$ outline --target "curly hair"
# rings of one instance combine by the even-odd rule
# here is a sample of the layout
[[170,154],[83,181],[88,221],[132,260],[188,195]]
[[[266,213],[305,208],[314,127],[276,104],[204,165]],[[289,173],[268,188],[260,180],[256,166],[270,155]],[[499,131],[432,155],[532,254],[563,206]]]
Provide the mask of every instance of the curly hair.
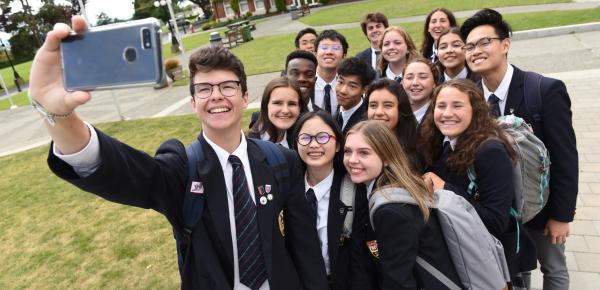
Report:
[[451,27],[457,26],[457,23],[455,17],[451,11],[445,8],[435,8],[428,14],[424,23],[423,34],[423,40],[421,46],[421,52],[423,57],[429,58],[433,52],[432,48],[435,41],[429,32],[429,23],[434,13],[439,11],[445,13],[449,21]]
[[455,79],[444,83],[436,88],[433,94],[432,103],[435,107],[425,117],[422,124],[421,131],[420,148],[427,164],[431,166],[441,155],[444,136],[436,125],[434,119],[438,95],[445,89],[450,88],[456,89],[469,96],[469,102],[472,108],[472,119],[469,125],[456,141],[455,150],[448,158],[447,163],[450,169],[462,174],[467,172],[468,168],[472,166],[475,160],[475,156],[477,151],[481,145],[490,139],[498,140],[505,148],[509,156],[514,163],[517,159],[517,155],[504,133],[497,123],[496,119],[491,116],[489,106],[485,100],[481,91],[474,83],[469,80],[463,79]]

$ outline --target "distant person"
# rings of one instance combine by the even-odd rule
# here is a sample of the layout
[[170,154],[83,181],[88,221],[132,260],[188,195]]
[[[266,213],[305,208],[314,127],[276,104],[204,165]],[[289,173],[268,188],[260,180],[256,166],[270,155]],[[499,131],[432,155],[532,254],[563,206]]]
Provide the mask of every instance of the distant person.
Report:
[[318,65],[317,68],[317,79],[315,85],[315,94],[311,100],[312,104],[332,114],[334,117],[338,109],[338,105],[336,97],[335,88],[337,81],[337,68],[340,63],[346,56],[348,49],[348,43],[343,35],[334,30],[323,30],[316,40]]
[[378,43],[385,30],[389,26],[388,21],[385,15],[379,12],[371,12],[364,16],[361,22],[361,28],[363,32],[369,41],[370,47],[355,56],[359,58],[364,61],[369,65],[375,70],[377,70],[377,63],[381,55],[381,51],[378,45]]
[[[56,175],[82,189],[114,202],[153,210],[164,215],[178,232],[190,232],[186,253],[181,262],[181,289],[329,289],[319,250],[319,240],[313,224],[305,218],[311,212],[304,198],[300,161],[296,153],[265,141],[248,139],[241,131],[243,113],[248,103],[247,80],[242,62],[225,47],[204,46],[190,56],[190,105],[203,125],[193,148],[202,148],[204,159],[198,159],[196,175],[188,180],[190,166],[185,147],[179,140],[171,139],[162,144],[154,157],[131,147],[109,136],[82,120],[75,111],[77,107],[89,101],[92,95],[84,91],[68,92],[63,87],[60,60],[60,42],[72,32],[65,24],[58,24],[48,33],[43,46],[37,52],[32,65],[29,91],[31,99],[40,109],[43,122],[53,140],[48,157],[49,166]],[[187,229],[184,225],[184,200],[189,200],[192,195],[205,206],[199,222]],[[290,176],[288,186],[279,182],[275,170],[264,162],[274,158],[284,161]],[[87,25],[83,17],[74,15],[72,21],[74,32],[85,33]],[[260,146],[273,149],[267,153]]]
[[480,78],[478,75],[472,72],[467,65],[465,53],[462,48],[465,44],[461,37],[460,28],[456,27],[452,27],[443,32],[438,39],[437,46],[438,67],[441,68],[440,82],[442,82],[458,78],[468,79],[478,84]]
[[314,54],[316,53],[316,44],[315,46],[316,39],[318,35],[316,31],[312,28],[308,27],[303,29],[298,32],[295,38],[295,46],[297,50],[303,50],[308,51]]
[[[541,270],[544,275],[544,289],[569,289],[569,274],[566,266],[565,245],[570,230],[569,224],[574,219],[578,189],[578,157],[575,134],[572,123],[571,101],[564,83],[559,80],[543,77],[540,82],[531,79],[525,85],[527,73],[509,63],[507,58],[511,43],[511,27],[496,10],[484,9],[476,13],[465,21],[461,28],[461,34],[466,43],[463,49],[466,55],[467,63],[471,70],[482,77],[481,85],[484,96],[494,113],[500,115],[514,114],[533,125],[533,131],[544,143],[549,152],[550,160],[549,200],[541,212],[532,220],[526,224],[526,228],[536,242],[537,257],[541,265]],[[541,97],[541,104],[536,104],[537,112],[525,104],[535,103],[538,93]],[[533,87],[535,91],[526,96],[524,91],[524,85]],[[506,179],[510,177],[503,176],[498,178]],[[528,97],[528,102],[523,101]]]
[[382,53],[382,57],[379,61],[378,65],[378,69],[381,77],[385,77],[394,81],[401,82],[403,77],[402,72],[410,57],[418,56],[418,53],[410,35],[401,27],[392,26],[387,28],[381,38],[378,45],[381,49]]
[[433,91],[440,79],[438,68],[428,59],[419,56],[417,57],[411,58],[405,67],[403,73],[404,77],[402,81],[403,87],[409,98],[412,110],[418,123],[420,123],[430,107],[430,102]]
[[368,86],[375,79],[375,71],[369,66],[357,57],[352,57],[342,61],[337,70],[336,96],[339,106],[339,112],[336,117],[336,121],[344,134],[355,124],[366,118],[366,112],[367,104],[362,97],[366,91]]
[[285,77],[281,77],[270,81],[265,88],[261,102],[260,112],[258,119],[249,132],[248,137],[261,139],[275,143],[287,148],[291,148],[293,130],[295,123],[298,119],[307,109],[297,84]]
[[423,33],[423,41],[421,47],[421,53],[423,57],[428,58],[434,63],[437,63],[437,42],[442,32],[447,29],[457,26],[456,20],[452,12],[445,8],[435,8],[427,16],[424,24]]
[[368,286],[364,285],[356,289],[450,289],[417,262],[418,257],[456,285],[462,285],[448,249],[436,210],[429,209],[428,205],[434,201],[433,193],[429,191],[419,173],[414,172],[410,162],[392,132],[381,123],[374,121],[361,121],[348,132],[344,149],[344,164],[353,182],[364,184],[367,189],[367,196],[371,199],[373,193],[383,190],[407,192],[418,204],[390,203],[383,205],[372,214],[372,221],[376,238],[360,246],[375,257],[380,270],[381,284]]

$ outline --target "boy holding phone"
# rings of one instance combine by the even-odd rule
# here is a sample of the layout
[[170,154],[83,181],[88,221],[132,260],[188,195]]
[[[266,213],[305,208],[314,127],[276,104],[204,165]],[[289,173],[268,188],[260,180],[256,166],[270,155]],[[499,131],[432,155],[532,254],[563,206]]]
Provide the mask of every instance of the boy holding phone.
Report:
[[[198,163],[201,178],[198,193],[204,195],[205,206],[202,218],[192,233],[182,272],[182,289],[327,289],[327,282],[316,230],[308,217],[309,209],[303,195],[303,187],[300,168],[298,158],[293,152],[281,149],[290,169],[290,192],[283,193],[277,188],[273,170],[266,164],[264,154],[241,133],[241,116],[248,103],[246,77],[243,66],[236,57],[224,48],[204,47],[190,57],[191,91],[190,104],[203,125],[203,131],[198,138],[204,151],[205,158]],[[82,91],[68,92],[62,86],[59,44],[69,33],[69,27],[59,23],[48,35],[43,46],[37,53],[32,66],[29,91],[31,98],[44,112],[46,128],[54,141],[47,161],[55,174],[82,189],[118,203],[153,209],[163,214],[172,223],[181,219],[188,168],[185,146],[175,139],[162,144],[153,157],[111,138],[80,119],[74,111],[76,107],[89,101],[90,94]],[[233,202],[241,197],[246,201],[245,210],[253,218],[238,222],[239,205]],[[274,197],[268,203],[258,202],[256,192],[269,186]],[[254,229],[249,238],[257,243],[242,243],[237,237],[242,226]],[[82,17],[74,16],[72,22],[73,29],[77,32],[85,31],[87,25]],[[242,254],[252,251],[252,263]]]

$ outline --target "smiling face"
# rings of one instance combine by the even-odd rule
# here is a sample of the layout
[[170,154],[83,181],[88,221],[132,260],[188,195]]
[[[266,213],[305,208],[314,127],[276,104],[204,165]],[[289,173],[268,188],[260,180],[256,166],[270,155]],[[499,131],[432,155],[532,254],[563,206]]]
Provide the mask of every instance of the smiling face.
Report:
[[434,88],[435,84],[434,78],[430,68],[427,64],[420,62],[413,62],[408,64],[404,72],[404,77],[402,81],[403,86],[408,96],[412,106],[418,108],[428,102]]
[[349,174],[353,183],[362,183],[367,184],[369,183],[380,175],[383,169],[384,164],[381,158],[377,155],[373,149],[365,140],[363,136],[360,132],[354,132],[347,135],[347,136],[344,148],[344,154],[343,163]]
[[335,88],[336,92],[336,96],[338,103],[344,110],[348,110],[352,108],[358,104],[362,95],[366,88],[362,86],[360,78],[358,75],[338,75],[336,87]]
[[383,23],[375,22],[367,22],[366,25],[366,31],[367,37],[371,43],[372,47],[376,47],[379,40],[381,36],[385,30],[386,29]]
[[294,58],[288,62],[287,71],[286,76],[297,83],[304,98],[308,99],[310,92],[314,89],[314,85],[316,81],[316,68],[315,64],[311,61],[307,59],[303,58]]
[[428,31],[434,40],[434,41],[438,42],[437,41],[442,32],[450,27],[450,22],[447,15],[442,11],[437,11],[432,14],[432,15],[429,22]]
[[447,33],[438,40],[438,58],[441,64],[447,69],[458,69],[462,70],[465,65],[465,54],[462,50],[464,43],[459,35],[452,33]]
[[316,49],[315,48],[315,43],[317,36],[311,33],[306,33],[299,39],[298,44],[299,45],[298,49],[308,51],[314,53],[315,53]]
[[436,126],[442,134],[452,139],[453,139],[461,135],[469,126],[472,119],[473,111],[468,94],[453,87],[444,87],[438,94],[434,110],[434,121]]
[[317,49],[317,54],[318,66],[325,69],[333,69],[337,68],[337,67],[344,57],[343,47],[340,41],[326,38],[321,40]]
[[370,95],[369,99],[367,115],[369,120],[377,120],[383,122],[389,129],[394,130],[397,125],[399,118],[398,102],[398,98],[386,89],[381,89],[373,91]]
[[287,130],[294,125],[295,121],[298,119],[300,111],[299,102],[299,97],[295,90],[289,87],[280,87],[273,90],[271,93],[268,105],[268,117],[272,124],[280,130],[283,131]]
[[[482,75],[488,75],[493,73],[496,71],[505,71],[507,63],[507,55],[511,42],[509,38],[500,40],[496,39],[492,39],[490,43],[486,46],[478,46],[472,51],[466,53],[467,64],[468,64],[472,71]],[[492,26],[488,25],[481,25],[472,30],[467,37],[466,42],[468,44],[474,44],[484,38],[497,38],[498,36]]]
[[[340,150],[338,143],[334,137],[330,137],[329,141],[325,144],[319,144],[315,138],[312,138],[311,142],[307,145],[297,144],[298,154],[307,167],[312,169],[323,168],[333,168],[333,162],[336,152]],[[307,134],[313,136],[323,132],[330,135],[335,135],[333,130],[319,117],[314,117],[306,121],[305,121],[301,128],[300,128],[298,136],[302,136],[302,134]]]
[[[194,98],[192,95],[191,102],[192,108],[203,124],[203,131],[209,136],[215,136],[218,134],[230,134],[234,132],[240,132],[241,128],[241,120],[243,112],[248,104],[248,93],[242,94],[240,86],[234,95],[230,97],[224,97],[217,86],[213,86],[212,93],[208,98],[202,99]],[[202,83],[217,84],[226,81],[239,81],[239,79],[233,72],[225,70],[213,70],[208,72],[197,72],[193,79],[194,83]]]
[[382,55],[384,59],[390,63],[394,63],[399,62],[406,61],[407,53],[408,49],[407,46],[406,41],[401,34],[396,31],[390,31],[383,36],[382,49]]

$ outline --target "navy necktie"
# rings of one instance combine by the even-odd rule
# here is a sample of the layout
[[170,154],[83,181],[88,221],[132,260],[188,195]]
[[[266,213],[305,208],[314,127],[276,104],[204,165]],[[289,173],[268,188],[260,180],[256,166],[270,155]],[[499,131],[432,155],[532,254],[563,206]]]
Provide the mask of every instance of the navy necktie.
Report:
[[332,114],[331,105],[331,86],[332,85],[328,84],[324,87],[324,109],[331,114]]
[[250,195],[243,166],[240,159],[234,155],[230,155],[228,160],[232,165],[233,169],[232,180],[232,190],[233,194],[237,244],[240,282],[253,290],[258,289],[264,282],[267,278],[265,263],[262,252],[260,236],[259,236],[256,206]]
[[306,198],[310,206],[312,212],[311,212],[315,219],[315,223],[317,220],[318,212],[316,195],[315,194],[314,190],[311,188],[310,187],[306,193]]
[[443,149],[442,156],[446,156],[452,152],[453,151],[452,147],[450,143],[450,141],[445,141],[443,145]]
[[498,118],[496,117],[502,116],[501,112],[500,111],[499,103],[500,99],[494,94],[491,94],[488,98],[487,102],[488,102],[492,116]]
[[394,79],[396,82],[401,83],[403,78],[401,77],[403,76],[396,76]]

